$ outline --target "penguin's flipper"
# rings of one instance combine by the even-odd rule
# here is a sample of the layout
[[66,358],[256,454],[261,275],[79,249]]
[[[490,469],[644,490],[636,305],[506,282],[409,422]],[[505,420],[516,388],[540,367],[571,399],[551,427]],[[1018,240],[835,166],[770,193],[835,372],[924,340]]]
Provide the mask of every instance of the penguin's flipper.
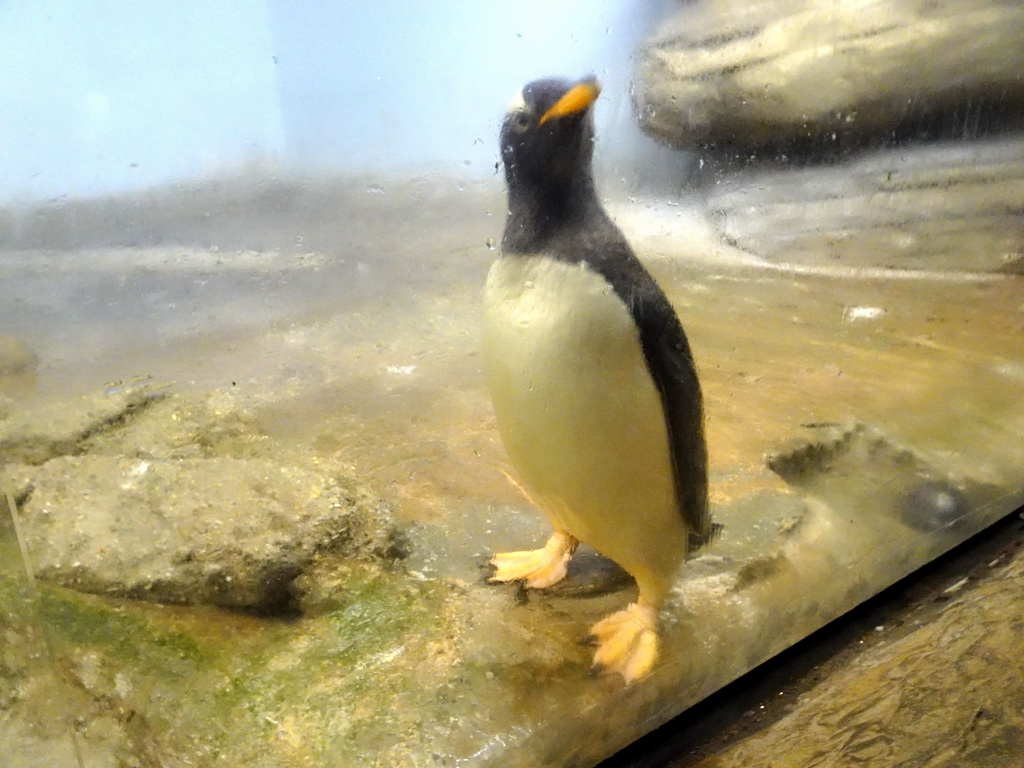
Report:
[[567,565],[578,545],[578,540],[567,533],[557,530],[548,540],[543,549],[495,554],[490,562],[495,568],[493,575],[489,578],[489,582],[503,582],[519,580],[525,580],[528,588],[542,589],[551,586],[564,578],[567,572]]
[[642,601],[638,601],[598,622],[591,630],[591,637],[598,647],[593,658],[593,668],[597,673],[610,672],[621,674],[627,685],[645,676],[653,667],[659,652],[659,638],[657,632],[658,611]]

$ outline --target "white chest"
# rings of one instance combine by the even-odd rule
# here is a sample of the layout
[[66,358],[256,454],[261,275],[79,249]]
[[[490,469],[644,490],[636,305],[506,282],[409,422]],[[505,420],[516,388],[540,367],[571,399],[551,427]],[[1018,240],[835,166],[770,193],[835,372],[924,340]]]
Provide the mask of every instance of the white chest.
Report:
[[637,332],[627,309],[604,278],[581,264],[570,264],[540,257],[519,256],[499,259],[492,266],[484,289],[485,337],[502,343],[501,356],[528,355],[519,361],[528,367],[537,367],[531,361],[535,355],[564,357],[568,352],[581,363],[601,362],[616,352],[606,348],[609,343],[636,346],[638,339]]
[[639,341],[639,333],[628,310],[605,279],[584,266],[535,257],[503,257],[491,267],[484,293],[484,360],[499,430],[519,477],[552,519],[587,541],[586,520],[601,508],[601,514],[623,515],[639,501],[641,506],[672,506],[672,489],[667,434],[659,395],[648,372]]

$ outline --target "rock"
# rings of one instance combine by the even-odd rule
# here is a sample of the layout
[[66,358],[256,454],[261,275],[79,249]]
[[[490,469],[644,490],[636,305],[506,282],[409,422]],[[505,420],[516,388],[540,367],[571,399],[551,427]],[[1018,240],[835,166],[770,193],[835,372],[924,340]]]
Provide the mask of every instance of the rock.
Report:
[[147,408],[134,411],[122,429],[107,429],[92,434],[82,444],[83,451],[94,454],[127,456],[145,459],[173,459],[227,457],[240,458],[274,458],[277,448],[263,432],[256,418],[229,390],[217,390],[201,395],[170,393],[151,403]]
[[126,418],[132,412],[150,403],[163,394],[164,387],[158,385],[149,378],[113,386],[104,392],[86,395],[68,401],[29,410],[13,412],[5,419],[0,420],[0,460],[40,464],[54,457],[73,452],[86,439]]
[[[796,439],[765,459],[769,468],[794,487],[844,515],[868,515],[879,527],[895,520],[918,531],[925,531],[937,536],[958,535],[958,527],[971,510],[994,502],[1000,495],[1000,490],[970,478],[960,478],[955,482],[946,476],[923,455],[897,443],[878,428],[859,423],[851,425],[820,425],[812,428],[812,437]],[[872,483],[864,483],[864,477],[871,477]]]
[[951,142],[881,151],[832,166],[737,172],[708,191],[705,208],[727,243],[773,262],[854,267],[890,267],[921,270],[1012,271],[1024,261],[1024,219],[1019,208],[1024,197],[1024,137],[960,143]]
[[158,461],[102,456],[56,458],[34,471],[31,492],[22,510],[25,535],[38,577],[81,591],[171,603],[205,603],[266,613],[293,612],[300,601],[293,584],[317,555],[381,562],[401,557],[401,547],[386,506],[319,473],[269,460],[220,458]]
[[910,526],[923,531],[931,531],[954,523],[970,511],[961,491],[948,483],[931,480],[926,480],[908,490],[902,499],[899,511],[902,519]]
[[659,29],[641,52],[635,74],[635,100],[639,122],[644,131],[672,146],[687,148],[708,144],[750,146],[860,137],[911,130],[961,136],[993,122],[1020,122],[1024,97],[1024,4],[994,0],[813,0],[807,3],[796,0],[705,0],[684,5]]
[[0,531],[11,521],[10,508],[8,502],[8,493],[19,509],[24,502],[31,490],[31,478],[35,468],[29,465],[13,463],[3,464],[0,474]]

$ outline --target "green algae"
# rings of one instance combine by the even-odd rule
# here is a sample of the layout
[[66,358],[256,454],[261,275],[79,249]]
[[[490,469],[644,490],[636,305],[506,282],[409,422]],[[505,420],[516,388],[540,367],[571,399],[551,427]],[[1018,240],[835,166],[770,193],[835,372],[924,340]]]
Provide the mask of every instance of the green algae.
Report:
[[215,652],[212,647],[205,647],[183,632],[160,628],[132,610],[112,601],[87,595],[45,583],[39,583],[35,594],[30,593],[23,579],[0,573],[0,615],[4,623],[17,630],[39,625],[45,633],[46,639],[55,654],[68,654],[87,650],[101,653],[109,659],[127,667],[146,670],[150,674],[171,677],[183,677],[205,665]]
[[380,739],[404,730],[400,725],[405,715],[418,709],[400,705],[416,692],[409,687],[410,672],[422,659],[424,640],[437,634],[442,596],[432,585],[413,584],[398,576],[365,572],[352,577],[344,592],[344,605],[316,619],[301,620],[255,655],[228,661],[227,684],[215,694],[219,719],[244,721],[246,738],[237,738],[238,732],[226,734],[225,743],[233,754],[260,765],[275,765],[264,756],[264,748],[273,745],[278,759],[315,755],[323,758],[356,753],[366,758],[384,747]]
[[188,667],[200,667],[212,649],[204,649],[185,633],[156,629],[151,623],[131,613],[59,587],[46,587],[40,594],[38,601],[38,616],[59,644],[90,648],[102,651],[120,662],[144,668],[162,675],[184,675]]
[[[132,729],[145,728],[149,740],[158,739],[162,755],[216,755],[232,763],[259,766],[290,765],[340,756],[360,761],[397,744],[395,734],[409,734],[422,719],[422,709],[408,707],[410,695],[427,704],[436,691],[431,685],[410,692],[409,675],[426,660],[425,645],[440,634],[446,586],[356,564],[346,570],[347,578],[333,608],[319,617],[286,620],[262,619],[223,611],[169,608],[96,597],[45,584],[32,597],[23,579],[0,573],[0,625],[15,630],[23,655],[29,655],[38,637],[33,628],[42,627],[53,654],[53,664],[68,685],[87,689],[95,700],[104,700],[111,711],[132,713]],[[10,683],[19,675],[5,668]],[[221,627],[211,632],[216,613]],[[420,712],[414,723],[407,715]]]

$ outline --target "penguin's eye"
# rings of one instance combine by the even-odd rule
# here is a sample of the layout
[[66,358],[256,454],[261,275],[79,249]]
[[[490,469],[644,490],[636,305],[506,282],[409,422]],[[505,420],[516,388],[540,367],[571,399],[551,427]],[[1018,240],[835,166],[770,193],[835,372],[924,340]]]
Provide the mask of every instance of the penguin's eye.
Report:
[[512,122],[513,127],[519,132],[524,132],[532,124],[532,119],[529,113],[525,110],[520,110],[513,115]]

